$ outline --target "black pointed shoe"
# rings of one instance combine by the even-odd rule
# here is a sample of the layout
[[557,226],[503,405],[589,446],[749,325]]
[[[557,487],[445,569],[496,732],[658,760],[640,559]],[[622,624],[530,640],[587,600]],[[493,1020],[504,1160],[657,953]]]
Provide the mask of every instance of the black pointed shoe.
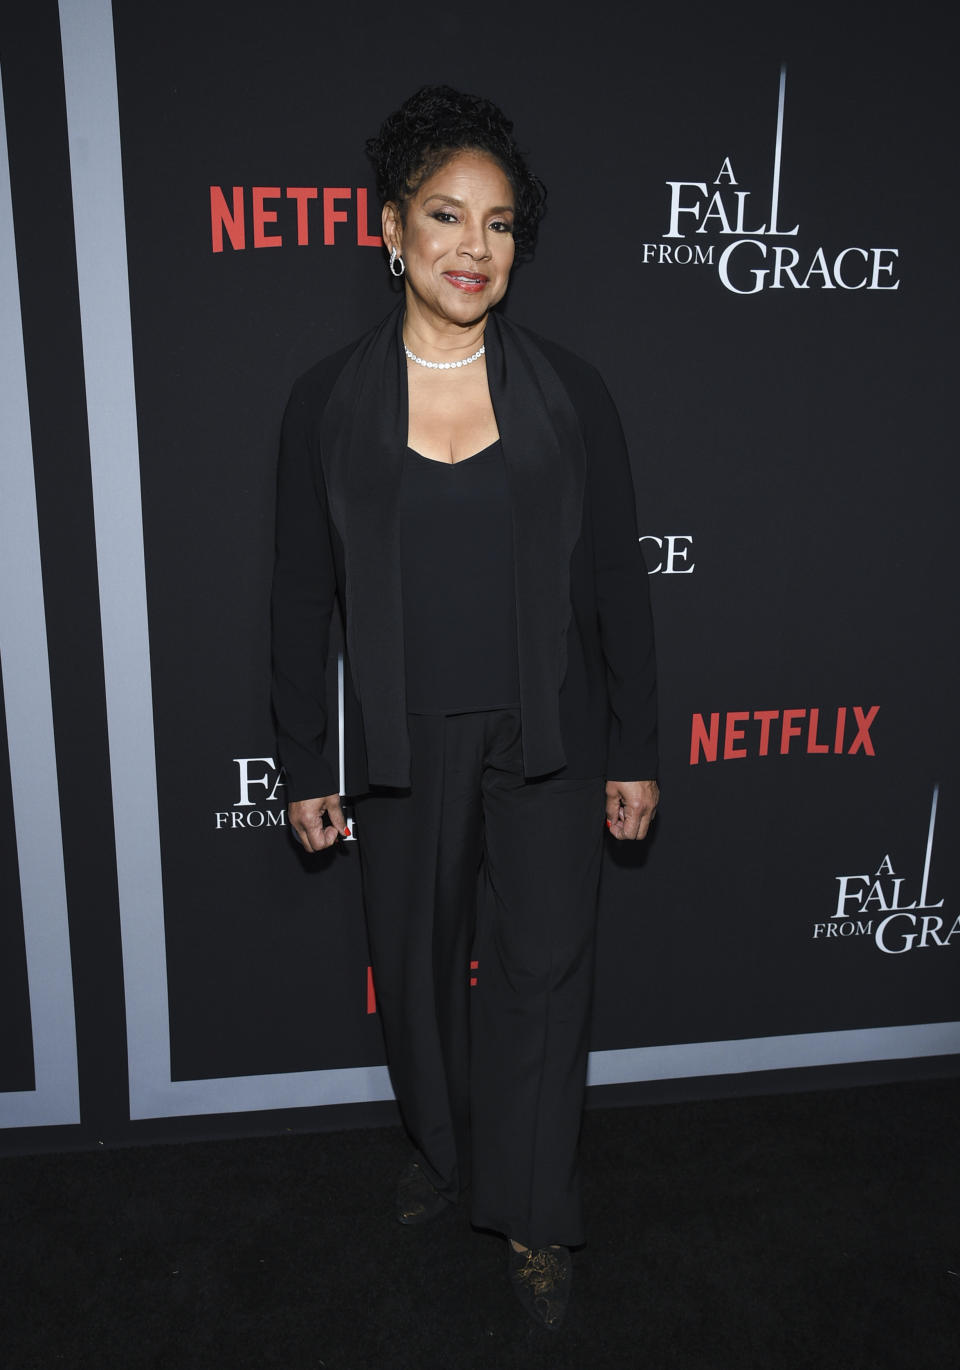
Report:
[[417,1225],[427,1223],[438,1217],[452,1206],[452,1202],[437,1190],[417,1161],[411,1161],[404,1169],[398,1181],[395,1198],[395,1208],[397,1220],[404,1225]]
[[572,1265],[569,1250],[565,1247],[533,1248],[517,1252],[508,1238],[507,1243],[509,1277],[511,1284],[521,1304],[535,1323],[549,1331],[557,1331],[563,1323],[569,1302],[572,1280]]

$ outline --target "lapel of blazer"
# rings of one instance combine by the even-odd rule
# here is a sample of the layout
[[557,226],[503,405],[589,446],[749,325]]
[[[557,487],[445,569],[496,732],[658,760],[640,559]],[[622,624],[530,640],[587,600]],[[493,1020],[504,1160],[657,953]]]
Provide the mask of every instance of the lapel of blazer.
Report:
[[579,421],[563,384],[531,334],[493,313],[486,328],[487,372],[507,469],[513,509],[516,601],[524,766],[525,775],[543,775],[565,765],[560,726],[559,692],[566,669],[566,633],[570,618],[570,558],[581,528],[586,455]]
[[342,371],[326,405],[321,428],[321,453],[331,515],[344,546],[346,645],[355,690],[360,700],[371,783],[402,787],[409,785],[410,757],[406,718],[398,501],[408,426],[406,364],[402,348],[402,308],[398,308],[361,340]]

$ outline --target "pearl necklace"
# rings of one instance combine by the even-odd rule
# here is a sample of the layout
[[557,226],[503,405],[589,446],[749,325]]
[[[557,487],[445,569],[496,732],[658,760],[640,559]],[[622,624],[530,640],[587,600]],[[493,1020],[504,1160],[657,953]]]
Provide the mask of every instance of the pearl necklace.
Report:
[[438,362],[425,360],[415,354],[404,344],[404,350],[408,359],[421,366],[430,369],[452,369],[466,366],[476,361],[485,354],[485,345],[481,345],[479,349],[472,355],[465,359],[449,362]]

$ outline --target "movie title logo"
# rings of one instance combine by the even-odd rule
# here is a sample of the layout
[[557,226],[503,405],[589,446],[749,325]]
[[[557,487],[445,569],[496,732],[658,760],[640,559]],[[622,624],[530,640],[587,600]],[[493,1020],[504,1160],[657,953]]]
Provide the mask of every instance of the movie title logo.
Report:
[[213,184],[209,188],[212,252],[223,253],[226,242],[235,251],[296,245],[344,246],[383,247],[382,238],[370,228],[367,188],[303,186],[233,186],[228,189]]
[[898,874],[890,853],[885,853],[874,872],[835,876],[838,886],[836,910],[829,919],[813,925],[813,940],[840,941],[863,937],[871,938],[878,951],[891,955],[901,955],[916,950],[948,948],[954,938],[960,939],[960,916],[951,918],[935,911],[944,909],[945,898],[931,899],[929,890],[939,788],[934,786],[926,845],[920,878]]
[[871,730],[879,712],[879,704],[870,707],[856,706],[822,710],[818,707],[777,710],[767,709],[692,714],[690,745],[690,764],[776,755],[786,756],[793,753],[876,756]]
[[693,535],[672,534],[660,535],[647,534],[640,536],[639,541],[643,547],[649,575],[662,574],[666,575],[681,574],[691,574],[694,570],[695,564],[692,558]]
[[230,809],[214,813],[216,831],[244,829],[285,828],[287,824],[284,791],[283,772],[272,757],[242,757],[232,759],[238,769],[236,797]]
[[762,197],[739,185],[731,156],[725,156],[714,176],[699,180],[666,180],[669,193],[666,230],[658,241],[641,244],[642,264],[714,267],[724,288],[737,295],[753,295],[767,290],[820,288],[855,292],[898,291],[898,248],[872,245],[803,248],[785,240],[798,239],[800,224],[787,227],[781,223],[780,202],[786,74],[785,66],[781,70],[772,184],[769,199]]

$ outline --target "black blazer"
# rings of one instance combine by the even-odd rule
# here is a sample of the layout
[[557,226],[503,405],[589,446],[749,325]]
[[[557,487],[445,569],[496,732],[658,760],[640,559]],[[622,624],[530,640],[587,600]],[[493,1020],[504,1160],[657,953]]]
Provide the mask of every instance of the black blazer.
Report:
[[[485,333],[488,377],[507,470],[513,508],[524,769],[529,777],[569,767],[573,774],[621,780],[653,779],[657,773],[655,664],[646,570],[638,541],[634,493],[623,432],[613,403],[597,371],[568,351],[492,314]],[[400,339],[403,312],[398,310],[364,338],[316,365],[295,383],[284,415],[278,478],[273,616],[273,700],[290,800],[337,793],[339,780],[322,754],[327,731],[326,664],[335,603],[344,614],[347,648],[344,713],[344,793],[361,794],[372,785],[409,785],[396,502],[407,431],[406,370]]]

